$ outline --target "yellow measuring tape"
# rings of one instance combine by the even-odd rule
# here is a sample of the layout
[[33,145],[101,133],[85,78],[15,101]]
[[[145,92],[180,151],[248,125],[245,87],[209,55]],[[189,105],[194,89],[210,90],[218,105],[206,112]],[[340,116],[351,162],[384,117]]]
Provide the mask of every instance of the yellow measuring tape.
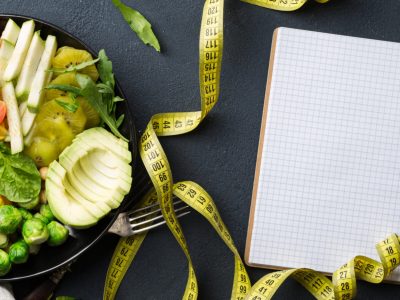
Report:
[[[381,283],[400,263],[400,245],[398,235],[392,235],[377,245],[377,250],[382,262],[378,262],[367,257],[357,256],[333,273],[332,282],[322,274],[309,269],[295,269],[279,271],[267,274],[252,286],[244,265],[229,232],[223,222],[215,204],[210,195],[196,183],[189,181],[174,183],[168,160],[157,136],[167,136],[183,134],[194,130],[201,122],[218,101],[223,47],[223,18],[224,0],[205,0],[201,25],[199,49],[199,70],[201,105],[201,111],[168,113],[158,114],[152,117],[140,140],[139,149],[142,160],[153,183],[154,187],[142,200],[137,207],[145,207],[151,204],[158,202],[167,225],[185,254],[188,262],[188,278],[182,299],[188,300],[197,299],[198,293],[197,279],[184,235],[180,224],[173,209],[172,196],[174,195],[193,208],[207,219],[234,255],[235,268],[231,299],[238,300],[248,299],[255,300],[270,300],[280,286],[288,277],[292,277],[300,283],[317,299],[325,300],[330,299],[352,299],[356,293],[356,278],[375,283]],[[103,299],[109,300],[115,299],[116,293],[126,272],[145,238],[146,233],[133,237],[121,238],[114,252],[106,277]],[[242,1],[276,10],[289,11],[298,9],[305,4],[307,0],[242,0]],[[314,0],[321,3],[329,0]]]

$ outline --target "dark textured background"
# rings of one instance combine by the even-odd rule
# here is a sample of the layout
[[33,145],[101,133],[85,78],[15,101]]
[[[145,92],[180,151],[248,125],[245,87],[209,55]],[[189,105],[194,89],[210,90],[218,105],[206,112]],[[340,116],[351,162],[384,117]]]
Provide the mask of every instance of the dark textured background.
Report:
[[[194,180],[206,188],[213,197],[242,255],[244,250],[250,200],[272,33],[275,27],[284,26],[400,42],[400,3],[396,0],[375,1],[355,0],[333,0],[324,6],[311,2],[298,12],[286,13],[271,11],[235,0],[226,0],[225,15],[225,42],[220,101],[198,130],[188,135],[161,139],[177,180]],[[105,48],[115,67],[115,72],[127,96],[139,130],[143,129],[151,116],[158,112],[195,110],[199,108],[198,73],[198,38],[203,0],[168,1],[164,0],[125,0],[126,3],[140,10],[151,22],[161,44],[163,54],[158,54],[151,48],[144,46],[130,30],[109,0],[48,0],[44,1],[2,0],[0,4],[0,12],[34,16],[56,24],[77,36],[96,50]],[[117,299],[180,299],[186,282],[187,267],[184,255],[166,227],[153,232],[149,235],[121,286]],[[182,221],[189,245],[199,281],[201,299],[229,299],[232,281],[233,257],[204,219],[194,213]],[[105,275],[117,238],[107,235],[75,264],[58,289],[57,294],[71,295],[83,299],[101,299]],[[377,286],[359,283],[358,299],[400,299],[400,287],[386,284]],[[274,299],[311,299],[310,295],[291,279],[279,290]],[[35,281],[16,283],[17,294],[21,295],[33,285]],[[253,283],[267,271],[248,268]],[[343,252],[343,262],[350,258]]]

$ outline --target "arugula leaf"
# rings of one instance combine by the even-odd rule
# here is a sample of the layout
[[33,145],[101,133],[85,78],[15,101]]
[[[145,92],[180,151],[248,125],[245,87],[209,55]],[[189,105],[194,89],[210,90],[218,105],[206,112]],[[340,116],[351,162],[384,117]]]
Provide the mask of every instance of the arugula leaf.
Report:
[[63,69],[65,68],[52,68],[47,71],[52,72],[59,74],[78,71],[83,69],[98,62],[100,58],[99,58],[88,61],[84,62],[83,62],[77,65],[71,65],[70,67]]
[[119,0],[112,0],[115,7],[118,8],[123,17],[130,27],[138,36],[144,43],[150,45],[160,53],[160,46],[158,41],[152,29],[151,30],[151,25],[147,20],[141,13],[134,9],[124,4]]
[[114,94],[114,90],[107,84],[102,83],[98,83],[97,86],[100,93],[105,94],[109,94],[113,95]]
[[56,99],[55,98],[55,102],[59,105],[65,109],[70,112],[75,113],[76,111],[79,107],[79,102],[75,101],[73,102],[75,103],[70,103],[66,102]]
[[106,85],[110,87],[112,92],[113,92],[115,84],[115,80],[114,75],[112,71],[112,63],[108,58],[106,54],[104,49],[99,50],[99,62],[97,65],[97,67],[101,81]]
[[119,127],[122,123],[124,121],[125,115],[124,114],[120,115],[120,116],[116,121],[116,126]]
[[77,74],[76,77],[77,81],[81,88],[81,95],[87,99],[87,100],[99,114],[101,118],[108,126],[113,133],[113,134],[126,141],[128,141],[118,130],[117,122],[114,115],[110,115],[109,111],[108,104],[103,101],[102,95],[99,91],[95,83],[89,76],[81,74]]
[[0,143],[0,194],[3,195],[13,202],[21,203],[25,203],[37,198],[39,195],[41,188],[41,180],[40,175],[32,159],[20,153],[16,154],[11,154],[10,150],[4,143]]
[[80,95],[80,89],[76,87],[70,85],[62,84],[51,84],[44,88],[47,89],[55,89],[67,92],[69,92],[76,95]]

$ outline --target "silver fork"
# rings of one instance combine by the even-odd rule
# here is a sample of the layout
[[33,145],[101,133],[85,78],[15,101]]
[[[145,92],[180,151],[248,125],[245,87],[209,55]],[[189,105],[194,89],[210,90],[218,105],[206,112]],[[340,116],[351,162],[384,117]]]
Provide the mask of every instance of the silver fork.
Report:
[[[158,203],[151,205],[141,208],[127,212],[120,213],[117,218],[113,224],[109,229],[108,232],[117,234],[123,237],[139,234],[149,230],[160,226],[166,223],[161,213],[161,209]],[[180,200],[176,200],[172,203],[177,217],[179,218],[185,216],[191,212],[190,207]]]
[[[141,208],[120,213],[114,222],[108,230],[109,233],[113,233],[123,237],[139,234],[162,225],[166,223],[161,212],[161,209],[158,203]],[[176,215],[179,218],[191,213],[190,207],[183,202],[175,198],[173,204]],[[69,226],[65,226],[69,229],[69,235],[75,238],[79,238],[79,231]]]
[[[166,223],[161,213],[161,210],[158,203],[148,206],[119,214],[115,221],[108,231],[108,232],[117,234],[123,237],[139,234],[162,225]],[[69,268],[74,261],[70,262],[70,263],[54,272],[47,280],[37,287],[28,295],[23,298],[25,300],[33,300],[46,299],[50,296],[64,276],[64,275],[69,269]],[[174,200],[173,205],[177,217],[180,218],[190,213],[191,211],[189,206],[179,200]],[[72,228],[69,228],[71,237],[78,237],[80,231],[76,231]]]

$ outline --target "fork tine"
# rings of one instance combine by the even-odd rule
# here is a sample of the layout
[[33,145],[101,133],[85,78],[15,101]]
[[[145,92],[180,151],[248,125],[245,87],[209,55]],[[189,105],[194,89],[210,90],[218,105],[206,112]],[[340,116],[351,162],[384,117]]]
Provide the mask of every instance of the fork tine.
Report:
[[[150,226],[143,228],[135,230],[132,230],[132,232],[135,236],[135,234],[139,234],[141,233],[149,230],[160,226],[165,224],[166,222],[164,219],[163,221],[153,224]],[[184,216],[192,212],[190,211],[192,210],[188,210],[188,211],[183,212],[178,215],[177,214],[177,218],[183,217]]]
[[[133,223],[132,222],[131,220],[131,229],[133,229],[136,227],[138,227],[146,224],[151,223],[155,221],[163,218],[163,215],[161,214],[158,215],[150,219],[145,219],[144,221],[136,223],[137,222]],[[179,212],[188,208],[190,207],[186,205],[185,206],[175,209],[175,212]],[[137,217],[136,219],[138,219],[145,216],[139,216],[141,217]]]
[[[134,221],[141,218],[157,213],[161,211],[161,208],[156,209],[144,214],[141,214],[135,217],[129,217],[131,216],[138,213],[155,207],[159,207],[159,204],[157,203],[155,204],[141,208],[140,209],[129,212],[128,211],[129,221]],[[176,204],[183,203],[183,202],[179,200],[178,200],[174,202],[173,203],[174,208]]]

